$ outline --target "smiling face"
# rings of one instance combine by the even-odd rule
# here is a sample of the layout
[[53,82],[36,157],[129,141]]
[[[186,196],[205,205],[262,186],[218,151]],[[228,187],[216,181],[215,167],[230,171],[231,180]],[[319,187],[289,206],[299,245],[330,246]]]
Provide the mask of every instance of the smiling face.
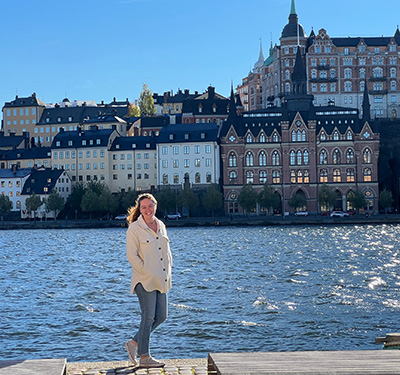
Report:
[[144,220],[147,222],[151,222],[155,219],[154,218],[156,212],[157,206],[151,199],[145,198],[140,201],[140,211],[143,216]]

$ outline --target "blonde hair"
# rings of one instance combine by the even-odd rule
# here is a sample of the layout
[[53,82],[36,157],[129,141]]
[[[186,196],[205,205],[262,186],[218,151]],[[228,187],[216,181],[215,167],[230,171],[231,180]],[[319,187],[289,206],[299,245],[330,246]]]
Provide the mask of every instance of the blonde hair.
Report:
[[149,193],[143,193],[138,196],[135,203],[135,206],[133,206],[128,209],[128,213],[127,220],[129,224],[137,220],[140,215],[140,202],[144,199],[149,199],[156,205],[157,205],[157,201],[153,195]]

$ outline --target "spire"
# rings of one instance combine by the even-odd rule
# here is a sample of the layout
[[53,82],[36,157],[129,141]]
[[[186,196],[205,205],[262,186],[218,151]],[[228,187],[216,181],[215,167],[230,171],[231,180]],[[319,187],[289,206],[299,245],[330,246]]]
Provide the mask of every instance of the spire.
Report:
[[260,61],[261,60],[264,62],[265,59],[263,54],[262,45],[262,40],[260,36],[260,52],[258,60]]
[[362,116],[362,120],[366,121],[370,121],[371,120],[370,111],[370,106],[369,97],[368,93],[367,82],[365,82],[364,87],[363,98],[362,107],[363,111]]
[[395,38],[400,37],[399,25],[397,25],[397,27],[396,31],[394,35]]
[[296,94],[306,94],[306,87],[307,79],[306,70],[301,53],[301,48],[299,47],[298,46],[297,50],[295,63],[292,75],[293,88],[293,92]]
[[296,14],[295,3],[295,1],[293,0],[291,0],[291,7],[290,14]]
[[228,119],[233,120],[237,118],[237,112],[235,100],[235,97],[233,89],[233,83],[231,83],[231,90],[229,106],[229,112]]

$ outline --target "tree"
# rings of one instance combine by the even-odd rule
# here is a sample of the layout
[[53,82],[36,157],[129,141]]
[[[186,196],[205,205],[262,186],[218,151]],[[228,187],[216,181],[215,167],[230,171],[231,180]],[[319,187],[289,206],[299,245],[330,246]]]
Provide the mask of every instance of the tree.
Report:
[[278,208],[279,206],[279,198],[272,187],[267,183],[265,183],[262,190],[259,193],[258,197],[258,201],[261,207],[266,208],[269,212],[273,210],[274,208]]
[[140,110],[136,104],[132,103],[130,103],[128,109],[128,115],[127,113],[126,117],[140,117],[141,113]]
[[379,204],[383,207],[385,211],[385,215],[387,215],[387,212],[388,210],[392,205],[394,201],[391,191],[385,189],[380,193],[379,198]]
[[329,188],[325,183],[319,190],[318,193],[318,200],[320,204],[321,208],[322,207],[328,208],[327,211],[331,210],[331,206],[332,208],[336,202],[337,198],[337,197],[336,193]]
[[298,192],[294,194],[293,194],[288,203],[289,205],[290,206],[294,208],[297,211],[306,207],[306,199],[304,195]]
[[216,209],[220,209],[223,205],[223,197],[222,193],[218,190],[215,184],[213,184],[208,187],[206,192],[204,196],[203,195],[202,203],[204,208],[212,212],[212,217],[214,217],[215,211]]
[[58,213],[63,209],[65,204],[64,200],[61,196],[57,191],[56,189],[53,189],[51,193],[44,202],[46,207],[47,212],[48,211],[54,211],[54,218],[56,221]]
[[194,212],[197,208],[199,204],[199,200],[197,195],[193,192],[193,190],[189,188],[184,188],[186,189],[181,190],[177,198],[178,204],[186,208],[188,212],[188,219],[190,215],[190,213]]
[[154,101],[152,91],[149,89],[147,84],[144,84],[143,87],[142,91],[140,94],[139,102],[139,106],[140,112],[142,116],[154,116],[156,113],[156,109],[154,105]]
[[257,208],[256,207],[258,195],[251,184],[250,183],[245,185],[244,185],[240,192],[238,197],[238,201],[239,205],[243,208],[244,212],[244,214],[246,214],[253,209]]
[[0,213],[1,221],[5,220],[4,219],[4,216],[11,211],[12,207],[12,203],[7,195],[0,194]]
[[83,197],[87,189],[84,183],[80,182],[77,182],[73,187],[72,192],[68,199],[67,203],[67,207],[70,207],[73,212],[77,217],[78,213],[78,212],[82,212],[81,204],[82,200]]
[[95,191],[88,189],[82,197],[81,206],[83,212],[89,212],[90,218],[91,220],[92,216],[92,213],[96,211],[100,211],[100,195],[95,192]]
[[101,192],[99,196],[100,205],[99,206],[100,210],[103,211],[107,212],[108,216],[111,213],[115,213],[119,205],[119,203],[117,197],[113,195],[108,187],[109,186],[104,186],[104,188]]
[[170,212],[174,211],[176,207],[177,201],[176,190],[172,190],[170,186],[168,185],[162,187],[160,191],[155,195],[156,201],[157,199],[158,205],[157,210],[164,214],[164,216]]
[[123,211],[127,212],[130,207],[134,206],[138,195],[136,191],[134,190],[128,190],[122,197],[120,203],[120,205]]
[[365,197],[363,193],[362,193],[360,189],[356,189],[356,190],[349,193],[348,196],[348,201],[353,208],[357,210],[358,214],[360,209],[365,207],[366,203]]
[[36,212],[43,203],[42,199],[37,195],[33,192],[31,196],[27,198],[26,199],[25,203],[26,209],[29,215],[32,213],[30,212],[34,212],[34,219],[36,219],[37,212],[36,214]]

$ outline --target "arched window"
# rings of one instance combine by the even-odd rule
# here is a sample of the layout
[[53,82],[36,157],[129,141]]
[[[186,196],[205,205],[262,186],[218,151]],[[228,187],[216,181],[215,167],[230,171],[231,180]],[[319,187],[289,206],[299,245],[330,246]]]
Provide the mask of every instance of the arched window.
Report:
[[267,157],[265,151],[261,151],[259,155],[259,166],[266,166],[267,164]]
[[200,177],[200,173],[198,172],[196,172],[195,177],[195,183],[200,183],[201,179]]
[[16,203],[16,209],[19,210],[21,209],[21,201],[18,200]]
[[279,138],[277,133],[274,133],[272,138],[273,142],[279,142]]
[[373,77],[375,78],[379,78],[383,77],[383,69],[378,67],[379,68],[374,68],[373,71]]
[[303,154],[303,159],[304,165],[308,165],[309,163],[309,155],[308,150],[305,150]]
[[363,92],[365,88],[365,81],[361,81],[360,84],[360,91]]
[[345,70],[344,68],[344,77],[345,79],[349,79],[352,78],[352,70],[350,68],[346,68]]
[[297,165],[302,165],[302,154],[300,150],[298,150],[297,153]]
[[278,151],[275,150],[272,155],[272,163],[275,167],[276,166],[280,164],[280,159]]
[[179,175],[178,174],[174,174],[173,177],[173,182],[174,184],[178,184],[179,182]]
[[299,170],[297,173],[297,183],[302,184],[303,182],[303,172]]
[[295,165],[295,152],[292,150],[290,153],[290,165]]
[[326,150],[321,150],[320,155],[320,164],[327,164],[328,160],[327,159],[327,154]]
[[290,80],[290,72],[291,71],[287,70],[285,72],[285,80]]
[[365,79],[366,75],[366,70],[365,68],[361,68],[359,71],[360,79]]
[[320,172],[320,182],[323,183],[327,183],[328,181],[328,173],[326,169],[322,169]]
[[340,164],[341,162],[341,155],[339,149],[335,149],[333,152],[333,164]]
[[391,89],[391,91],[395,91],[397,87],[396,82],[397,81],[391,81],[390,85]]
[[267,182],[267,172],[263,170],[261,171],[260,172],[259,180],[260,184],[263,184]]
[[252,141],[252,137],[251,134],[248,134],[246,137],[246,142],[248,143],[252,143],[253,139]]
[[278,171],[273,171],[272,178],[272,183],[275,184],[279,184],[280,182],[280,172]]
[[254,181],[254,173],[251,171],[247,171],[246,174],[246,183],[253,183]]
[[285,91],[288,95],[290,92],[290,83],[286,82],[288,83],[285,83]]
[[354,151],[352,149],[348,149],[346,152],[346,163],[350,164],[354,163]]
[[364,182],[371,182],[372,180],[372,172],[371,168],[365,168],[363,172]]
[[290,177],[291,183],[296,183],[296,173],[293,169],[290,173]]
[[352,140],[353,138],[353,136],[351,131],[348,131],[347,134],[347,140]]
[[260,137],[260,141],[261,143],[265,143],[266,142],[266,138],[264,133],[261,133]]
[[333,182],[341,182],[341,174],[339,169],[334,169],[333,172]]
[[292,142],[295,142],[296,140],[296,132],[294,131],[292,131]]
[[304,129],[302,132],[302,140],[303,142],[306,141],[306,132]]
[[395,78],[396,76],[396,68],[391,68],[390,71],[390,78]]
[[309,175],[309,171],[307,170],[305,170],[304,173],[304,183],[309,183],[310,181]]
[[364,163],[371,163],[371,150],[367,148],[363,151],[363,159]]
[[253,166],[254,164],[254,157],[253,155],[250,151],[246,153],[246,166]]
[[349,182],[355,182],[355,174],[354,169],[350,168],[346,170],[346,181]]
[[333,140],[337,141],[338,139],[339,141],[339,134],[336,130],[333,135]]
[[297,132],[297,141],[300,142],[302,138],[301,132],[299,129]]
[[163,184],[166,185],[168,184],[168,174],[163,174]]
[[229,155],[229,167],[236,167],[237,165],[237,160],[236,156],[234,152],[231,152]]
[[207,183],[211,183],[212,181],[212,174],[209,172],[207,172],[206,177],[206,181]]
[[231,171],[229,174],[229,182],[231,183],[235,183],[237,178],[237,172],[235,171]]
[[326,139],[326,135],[323,131],[320,136],[320,140],[323,141],[327,140]]

